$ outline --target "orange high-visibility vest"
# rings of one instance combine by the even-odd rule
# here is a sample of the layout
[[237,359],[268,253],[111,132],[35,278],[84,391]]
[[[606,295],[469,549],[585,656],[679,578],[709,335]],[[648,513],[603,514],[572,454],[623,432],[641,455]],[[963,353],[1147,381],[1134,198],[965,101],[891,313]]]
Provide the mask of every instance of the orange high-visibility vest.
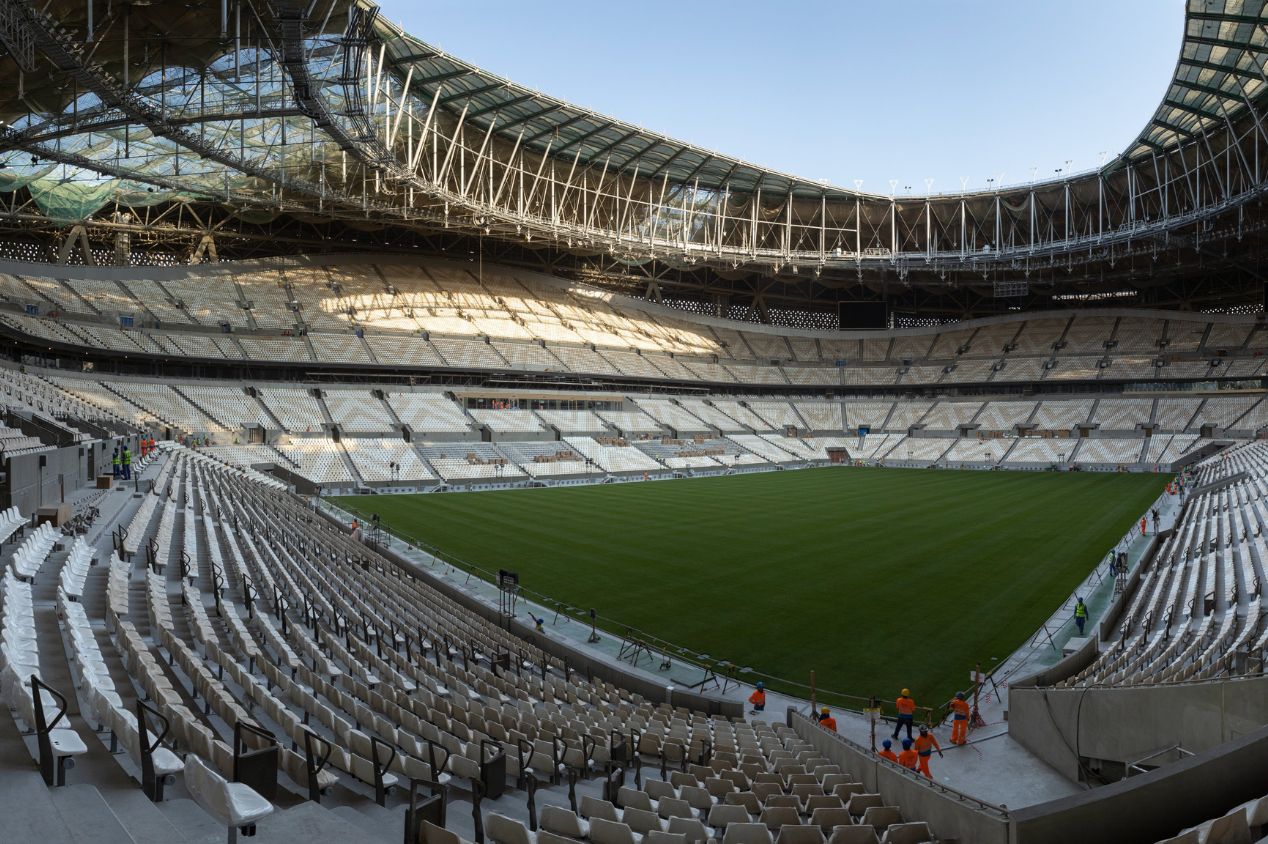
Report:
[[967,701],[955,699],[951,701],[950,706],[955,715],[956,720],[968,719],[970,712],[970,706]]
[[898,756],[892,751],[883,749],[877,752],[880,757],[896,763],[899,762]]
[[915,770],[918,762],[918,755],[916,751],[912,750],[904,750],[898,754],[897,762],[904,767]]
[[910,715],[914,713],[916,706],[914,699],[910,697],[900,697],[896,699],[896,706],[899,713],[905,715]]
[[936,738],[931,733],[923,735],[917,736],[914,741],[914,745],[920,756],[929,756],[936,749],[940,750],[940,746]]
[[836,732],[837,728],[837,723],[832,716],[821,718],[819,722],[820,726],[831,731]]
[[749,703],[755,706],[764,706],[766,698],[765,692],[762,690],[755,690],[749,698]]

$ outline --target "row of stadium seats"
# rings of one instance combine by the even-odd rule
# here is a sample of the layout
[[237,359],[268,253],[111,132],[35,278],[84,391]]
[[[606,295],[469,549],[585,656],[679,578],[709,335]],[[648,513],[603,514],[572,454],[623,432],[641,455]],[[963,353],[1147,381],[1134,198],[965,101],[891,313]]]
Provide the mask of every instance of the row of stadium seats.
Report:
[[[1006,399],[983,401],[968,399],[777,399],[769,397],[714,398],[626,396],[622,410],[464,409],[460,402],[441,391],[387,386],[381,399],[368,388],[324,386],[317,390],[269,384],[248,388],[187,381],[157,383],[115,379],[105,381],[48,373],[35,374],[0,368],[0,386],[8,403],[67,419],[107,419],[139,425],[159,424],[180,432],[233,436],[249,425],[296,434],[318,433],[333,425],[350,434],[390,433],[406,426],[418,435],[471,435],[484,425],[496,434],[541,434],[552,428],[564,434],[619,434],[631,437],[676,432],[679,436],[781,432],[793,427],[799,433],[843,434],[865,427],[875,432],[907,432],[913,427],[932,432],[1068,433],[1080,429],[1133,433],[1147,426],[1157,433],[1199,433],[1204,427],[1251,436],[1268,426],[1268,403],[1253,395],[1212,395],[1207,397]],[[580,401],[585,396],[560,395]]]
[[1208,317],[1158,319],[1149,315],[1053,314],[992,320],[975,327],[847,340],[829,332],[817,337],[792,336],[695,320],[690,314],[548,278],[518,278],[513,271],[494,269],[481,281],[462,268],[437,266],[313,267],[302,270],[217,271],[205,282],[193,277],[123,281],[0,274],[0,322],[16,333],[65,344],[109,349],[123,353],[264,361],[573,372],[597,375],[732,383],[821,386],[1087,380],[1249,378],[1261,370],[1268,337],[1255,322]]
[[[589,682],[530,644],[395,568],[284,492],[184,448],[166,446],[146,475],[155,482],[127,519],[127,541],[104,567],[89,567],[79,544],[66,555],[29,552],[22,559],[51,558],[42,565],[22,563],[35,584],[22,583],[11,570],[3,584],[6,670],[3,698],[23,719],[23,672],[33,670],[32,652],[63,647],[21,609],[31,590],[57,581],[57,617],[73,684],[62,690],[78,699],[61,723],[59,754],[94,757],[71,777],[90,785],[106,764],[133,776],[150,763],[164,784],[151,799],[191,796],[214,821],[224,825],[291,813],[294,800],[339,793],[340,805],[401,807],[410,778],[442,782],[460,800],[494,749],[505,755],[508,795],[477,806],[486,840],[500,844],[548,839],[635,844],[663,832],[669,841],[807,844],[934,841],[936,832],[828,760],[787,726],[736,721],[651,702],[603,682]],[[279,796],[274,804],[239,783],[234,794],[254,810],[235,814],[226,804],[234,774],[234,727],[247,724],[278,737]],[[614,755],[641,762],[642,780],[601,794],[597,775]],[[467,813],[451,812],[452,832],[429,829],[428,841],[474,841]],[[540,785],[536,831],[522,820],[525,777]],[[162,736],[144,732],[134,716],[140,698],[162,723]],[[345,834],[339,811],[310,804],[331,835]],[[576,772],[576,812],[563,808],[568,794],[555,770]],[[324,767],[312,771],[303,748],[311,742],[330,754]],[[355,841],[399,840],[399,819],[391,839],[364,832]]]
[[1261,665],[1268,654],[1268,629],[1263,590],[1268,581],[1264,568],[1268,552],[1268,502],[1268,442],[1247,443],[1198,464],[1192,495],[1185,516],[1154,557],[1131,600],[1119,629],[1103,646],[1096,660],[1065,685],[1101,684],[1128,685],[1215,678],[1246,672],[1248,665]]

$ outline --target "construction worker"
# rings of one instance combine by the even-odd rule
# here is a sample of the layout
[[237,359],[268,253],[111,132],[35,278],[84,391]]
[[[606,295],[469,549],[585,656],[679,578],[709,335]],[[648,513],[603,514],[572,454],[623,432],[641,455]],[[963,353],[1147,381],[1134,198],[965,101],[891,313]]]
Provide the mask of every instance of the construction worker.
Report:
[[1074,619],[1080,636],[1084,636],[1084,630],[1088,615],[1088,610],[1082,598],[1077,596],[1076,606],[1074,610]]
[[913,740],[909,738],[902,739],[902,746],[903,750],[897,755],[897,761],[899,765],[913,771],[917,770],[918,760],[918,752],[912,748]]
[[949,703],[953,714],[953,724],[951,742],[960,745],[967,744],[967,738],[970,715],[970,706],[966,700],[964,692],[957,692],[954,699]]
[[118,448],[114,448],[112,456],[112,474],[114,479],[119,479],[121,475],[121,460]]
[[830,714],[829,708],[823,707],[819,717],[819,725],[827,730],[835,733],[837,730],[837,722]]
[[126,443],[123,447],[121,455],[122,475],[124,480],[131,480],[131,470],[132,454]]
[[1141,536],[1143,537],[1146,536],[1147,520],[1146,516],[1142,516],[1139,523]]
[[753,707],[749,714],[752,715],[763,713],[766,700],[766,695],[764,689],[764,682],[758,681],[754,691],[749,697],[747,702]]
[[889,738],[882,741],[882,749],[876,752],[879,757],[895,763],[899,762],[898,756],[892,750],[892,742]]
[[929,759],[935,749],[941,758],[943,753],[935,736],[930,732],[928,727],[922,725],[919,729],[919,735],[914,742],[918,756],[918,770],[927,778],[932,779],[929,767]]
[[908,740],[912,738],[912,730],[916,705],[914,700],[910,695],[909,689],[904,688],[895,702],[897,711],[896,727],[891,738],[897,740],[900,732],[905,725]]

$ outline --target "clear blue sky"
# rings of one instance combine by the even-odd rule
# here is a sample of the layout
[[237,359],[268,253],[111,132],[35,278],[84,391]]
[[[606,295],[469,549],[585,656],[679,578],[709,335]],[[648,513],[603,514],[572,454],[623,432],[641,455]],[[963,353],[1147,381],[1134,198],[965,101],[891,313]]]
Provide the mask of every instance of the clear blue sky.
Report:
[[381,0],[383,13],[429,44],[532,88],[661,133],[768,167],[850,188],[861,178],[863,191],[889,194],[891,178],[921,194],[929,177],[935,192],[959,191],[964,176],[970,189],[986,187],[988,177],[1014,183],[1052,176],[1055,168],[1083,171],[1122,151],[1151,117],[1173,72],[1183,28],[1183,0],[765,0],[645,0],[641,2],[484,0]]

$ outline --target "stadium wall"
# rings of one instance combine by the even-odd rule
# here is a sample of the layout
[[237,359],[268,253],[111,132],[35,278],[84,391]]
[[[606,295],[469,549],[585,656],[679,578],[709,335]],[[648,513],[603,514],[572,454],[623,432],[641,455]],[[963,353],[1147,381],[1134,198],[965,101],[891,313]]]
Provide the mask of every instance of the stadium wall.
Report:
[[0,502],[5,506],[16,506],[22,514],[30,516],[43,506],[54,506],[62,502],[63,494],[79,489],[90,480],[90,465],[100,465],[100,455],[91,450],[99,448],[98,444],[83,444],[63,447],[41,452],[12,456],[7,459],[5,486],[7,500]]
[[[1067,844],[1074,839],[1083,844],[1146,844],[1176,835],[1179,831],[1223,814],[1235,805],[1263,795],[1263,783],[1268,780],[1268,726],[1217,747],[1208,752],[1126,780],[1067,797],[1011,812],[1010,844]],[[1195,716],[1182,710],[1172,710],[1170,719],[1193,720]],[[1158,692],[1157,688],[1141,690],[1150,693]]]
[[1114,772],[1153,753],[1176,746],[1193,753],[1202,753],[1228,741],[1240,739],[1268,723],[1268,677],[1260,676],[1220,680],[1147,686],[1052,688],[1010,686],[1009,699],[1010,736],[1070,778],[1078,780],[1085,767],[1106,761]]

